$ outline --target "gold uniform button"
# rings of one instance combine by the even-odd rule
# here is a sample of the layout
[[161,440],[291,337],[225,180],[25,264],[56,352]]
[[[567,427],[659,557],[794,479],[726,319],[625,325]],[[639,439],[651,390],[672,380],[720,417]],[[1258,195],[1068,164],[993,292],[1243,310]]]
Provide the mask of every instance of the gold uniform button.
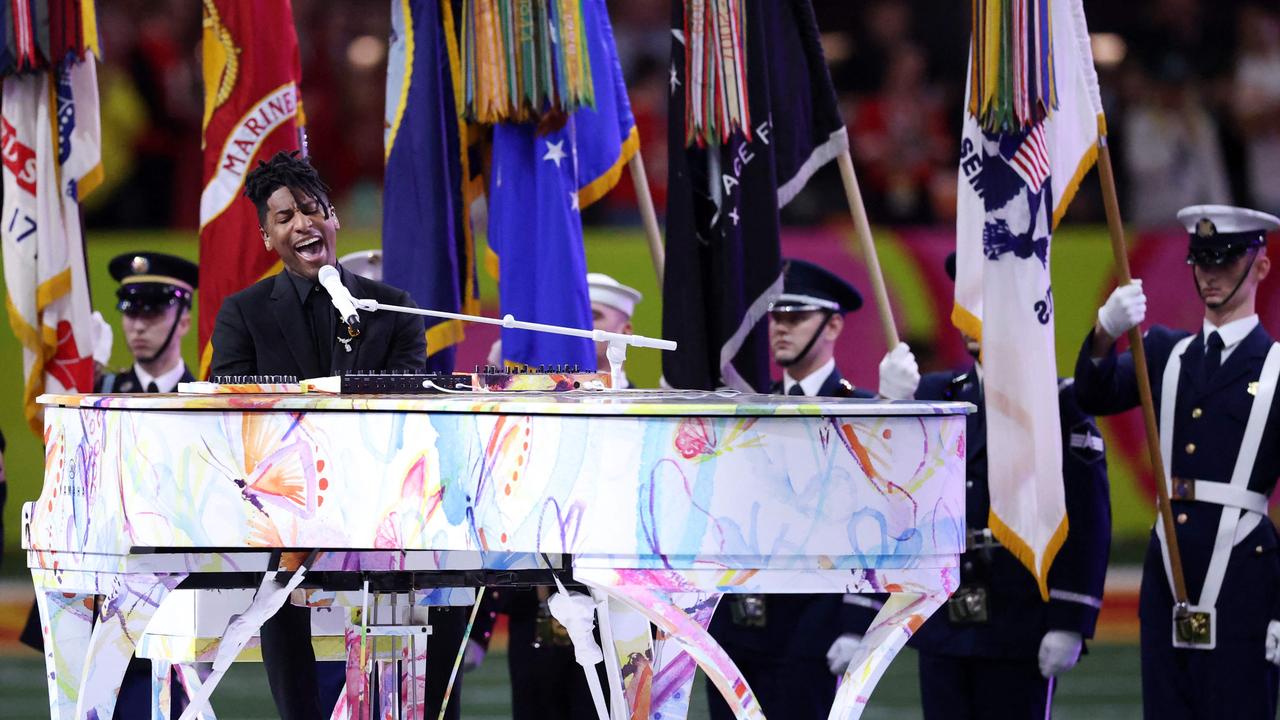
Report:
[[1176,518],[1176,522],[1181,525],[1186,523],[1188,519],[1187,513],[1179,513]]
[[1203,414],[1203,410],[1197,407],[1192,410],[1191,417],[1194,419],[1199,419]]
[[1259,555],[1263,554],[1264,550],[1263,546],[1259,545],[1255,547],[1255,553]]
[[1185,447],[1185,452],[1188,454],[1194,454],[1196,450],[1196,445],[1193,443],[1188,443]]

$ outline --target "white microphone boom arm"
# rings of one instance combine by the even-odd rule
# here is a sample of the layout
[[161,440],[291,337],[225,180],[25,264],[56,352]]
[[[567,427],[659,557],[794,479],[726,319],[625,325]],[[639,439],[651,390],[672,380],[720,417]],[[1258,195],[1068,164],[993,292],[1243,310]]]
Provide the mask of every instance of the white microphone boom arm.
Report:
[[368,311],[386,310],[424,316],[494,325],[510,329],[518,329],[587,338],[596,342],[604,342],[608,344],[606,355],[610,363],[611,381],[614,388],[619,388],[624,374],[623,369],[627,345],[669,351],[677,350],[677,343],[673,341],[630,334],[617,333],[600,330],[587,330],[548,324],[518,321],[510,313],[500,319],[488,317],[386,304],[370,299],[354,299],[357,308]]

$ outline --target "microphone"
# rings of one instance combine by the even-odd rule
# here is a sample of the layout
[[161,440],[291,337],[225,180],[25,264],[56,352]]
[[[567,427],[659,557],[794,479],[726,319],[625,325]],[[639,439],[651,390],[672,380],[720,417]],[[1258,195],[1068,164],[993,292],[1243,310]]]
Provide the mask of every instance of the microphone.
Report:
[[318,280],[331,297],[331,301],[348,327],[349,334],[353,337],[359,334],[360,319],[356,309],[354,299],[348,290],[342,285],[338,271],[332,265],[325,265],[319,271]]

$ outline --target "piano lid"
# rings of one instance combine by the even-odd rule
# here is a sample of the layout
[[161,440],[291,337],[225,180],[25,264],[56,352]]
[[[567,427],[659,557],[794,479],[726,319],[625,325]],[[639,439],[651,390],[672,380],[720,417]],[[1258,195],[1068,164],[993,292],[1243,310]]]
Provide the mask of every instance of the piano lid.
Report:
[[648,390],[611,390],[605,391],[482,393],[463,393],[444,395],[334,395],[315,393],[281,394],[140,394],[82,395],[42,394],[36,401],[48,406],[141,410],[379,411],[442,413],[603,416],[839,416],[843,417],[882,416],[959,415],[975,411],[973,404],[958,402],[892,401],[751,394],[728,391]]

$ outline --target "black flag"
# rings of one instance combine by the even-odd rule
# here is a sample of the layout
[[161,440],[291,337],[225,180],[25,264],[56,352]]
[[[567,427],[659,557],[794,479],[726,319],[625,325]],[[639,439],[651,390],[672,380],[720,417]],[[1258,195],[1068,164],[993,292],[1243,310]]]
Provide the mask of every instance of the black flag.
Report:
[[[669,71],[669,181],[663,321],[663,337],[679,342],[679,351],[664,354],[664,379],[676,388],[705,389],[727,386],[746,391],[765,391],[770,385],[766,328],[762,322],[771,298],[782,290],[778,210],[797,194],[814,172],[847,148],[847,137],[820,45],[817,26],[809,0],[743,0],[747,100],[750,113],[747,133],[735,132],[723,144],[686,145],[686,109],[690,101],[686,64],[689,47],[708,48],[707,43],[690,41],[700,29],[689,26],[686,2],[673,2],[672,62]],[[736,0],[698,0],[698,18]]]

